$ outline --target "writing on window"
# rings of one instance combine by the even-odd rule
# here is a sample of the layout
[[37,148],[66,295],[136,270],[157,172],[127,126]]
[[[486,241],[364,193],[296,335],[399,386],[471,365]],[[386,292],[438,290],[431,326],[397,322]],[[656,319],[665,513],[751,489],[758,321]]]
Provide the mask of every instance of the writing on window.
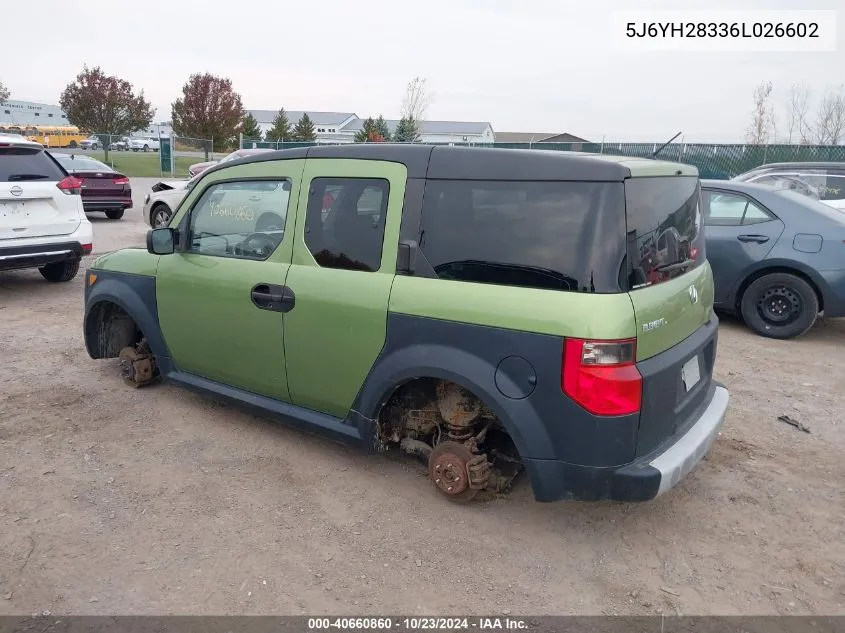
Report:
[[188,251],[213,256],[263,260],[268,258],[283,240],[289,204],[291,185],[290,181],[285,179],[269,180],[252,180],[218,183],[206,189],[192,210],[190,218]]

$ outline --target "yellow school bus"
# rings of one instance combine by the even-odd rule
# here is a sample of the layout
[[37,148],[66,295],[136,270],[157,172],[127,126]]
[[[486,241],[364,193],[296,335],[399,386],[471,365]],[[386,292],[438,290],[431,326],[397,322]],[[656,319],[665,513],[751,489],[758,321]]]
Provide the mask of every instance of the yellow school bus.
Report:
[[0,126],[0,133],[19,134],[50,148],[77,148],[82,141],[89,137],[83,133],[75,126],[42,126],[5,124]]

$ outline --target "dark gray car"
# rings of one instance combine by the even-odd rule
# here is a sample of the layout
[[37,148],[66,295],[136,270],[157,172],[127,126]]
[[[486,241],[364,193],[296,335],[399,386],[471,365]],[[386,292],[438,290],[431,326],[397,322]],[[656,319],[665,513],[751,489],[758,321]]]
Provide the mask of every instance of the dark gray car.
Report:
[[785,339],[802,335],[811,328],[820,312],[827,317],[845,317],[845,213],[796,192],[736,181],[702,180],[702,213],[705,225],[706,253],[714,274],[716,309],[739,314],[750,328],[763,336]]

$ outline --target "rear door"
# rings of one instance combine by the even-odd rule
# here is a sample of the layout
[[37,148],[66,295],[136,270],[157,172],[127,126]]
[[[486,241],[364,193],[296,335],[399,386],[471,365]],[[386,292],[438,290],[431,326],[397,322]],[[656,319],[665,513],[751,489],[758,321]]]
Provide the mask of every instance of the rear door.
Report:
[[308,160],[303,179],[292,261],[286,284],[295,296],[295,306],[285,316],[285,354],[291,400],[294,404],[340,418],[345,417],[384,344],[390,293],[395,274],[398,239],[407,174],[405,165],[380,161],[319,158]]
[[784,229],[784,224],[757,201],[739,192],[708,187],[702,192],[707,254],[713,271],[716,305],[724,305],[729,302],[734,290],[748,267],[765,258],[771,250]]
[[66,235],[75,232],[82,220],[80,196],[68,195],[56,186],[67,176],[61,167],[39,146],[7,144],[0,144],[0,240]]

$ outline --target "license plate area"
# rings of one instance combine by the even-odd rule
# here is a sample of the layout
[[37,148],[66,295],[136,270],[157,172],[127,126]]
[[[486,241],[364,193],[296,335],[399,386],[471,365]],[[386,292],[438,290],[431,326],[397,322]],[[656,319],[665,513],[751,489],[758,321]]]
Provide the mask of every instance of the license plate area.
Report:
[[700,382],[701,378],[700,358],[698,354],[697,354],[684,363],[681,370],[681,378],[684,388],[687,393],[695,387]]

